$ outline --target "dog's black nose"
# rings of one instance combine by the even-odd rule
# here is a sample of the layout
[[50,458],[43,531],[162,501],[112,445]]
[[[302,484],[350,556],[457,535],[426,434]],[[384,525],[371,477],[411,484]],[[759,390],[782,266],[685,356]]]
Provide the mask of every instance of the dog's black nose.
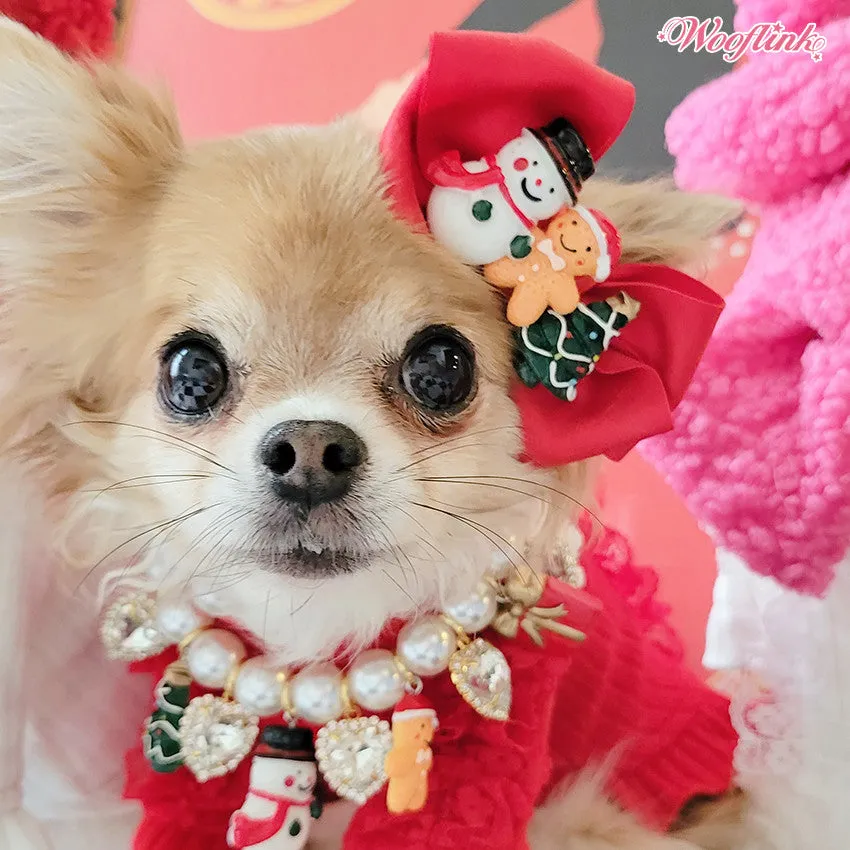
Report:
[[337,422],[295,420],[278,424],[266,436],[260,449],[260,460],[271,475],[271,487],[280,498],[304,508],[310,508],[339,499],[349,491],[358,471],[366,461],[367,451],[365,444],[353,430]]

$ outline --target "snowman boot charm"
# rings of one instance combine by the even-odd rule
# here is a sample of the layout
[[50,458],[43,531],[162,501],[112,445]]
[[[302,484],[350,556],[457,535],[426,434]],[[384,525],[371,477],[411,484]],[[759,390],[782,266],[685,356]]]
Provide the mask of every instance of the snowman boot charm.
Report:
[[302,850],[306,845],[309,835],[311,819],[319,816],[319,805],[314,796],[317,774],[312,734],[308,729],[269,726],[263,732],[252,761],[249,790],[241,808],[232,815],[227,836],[227,845],[235,850]]
[[421,696],[408,695],[399,702],[392,717],[393,747],[386,759],[385,770],[388,777],[387,808],[390,813],[397,814],[420,811],[427,803],[429,774],[433,763],[433,756],[430,745],[438,725],[436,712],[431,704]]

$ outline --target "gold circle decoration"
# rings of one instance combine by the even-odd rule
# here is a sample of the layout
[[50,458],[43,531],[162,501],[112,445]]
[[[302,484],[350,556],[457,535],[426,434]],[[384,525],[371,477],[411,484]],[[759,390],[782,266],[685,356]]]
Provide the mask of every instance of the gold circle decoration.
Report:
[[333,14],[354,2],[354,0],[188,0],[191,6],[204,17],[215,23],[228,28],[242,30],[270,30],[295,28],[309,24]]

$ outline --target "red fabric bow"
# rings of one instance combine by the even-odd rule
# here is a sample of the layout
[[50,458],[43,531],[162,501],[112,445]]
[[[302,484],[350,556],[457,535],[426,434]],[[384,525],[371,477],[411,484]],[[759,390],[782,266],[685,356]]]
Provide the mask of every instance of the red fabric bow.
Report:
[[434,34],[431,38],[428,63],[407,91],[388,122],[382,141],[385,166],[392,183],[392,197],[397,213],[417,229],[427,229],[422,212],[433,187],[425,171],[448,154],[457,153],[461,161],[476,160],[495,152],[526,127],[539,129],[561,115],[571,121],[582,136],[595,160],[605,153],[628,122],[635,101],[632,84],[582,60],[547,41],[523,35],[460,31]]
[[724,304],[722,298],[692,277],[662,265],[630,264],[614,266],[611,277],[603,284],[594,286],[584,297],[584,301],[599,301],[625,291],[642,304],[638,317],[628,324],[600,357],[593,372],[579,383],[577,398],[571,402],[561,401],[541,385],[531,389],[517,382],[512,395],[521,412],[525,449],[524,459],[540,466],[556,466],[603,454],[615,461],[623,458],[641,439],[672,429],[672,412],[684,395]]
[[[525,127],[542,127],[557,117],[564,117],[577,127],[596,162],[609,149],[629,119],[635,95],[631,84],[547,42],[522,35],[467,32],[439,33],[432,38],[428,63],[398,105],[383,134],[382,151],[395,213],[417,231],[428,231],[423,212],[433,186],[427,170],[448,156],[464,161],[480,159],[496,151]],[[618,461],[643,438],[671,429],[671,413],[683,396],[722,309],[723,299],[693,278],[663,265],[616,265],[609,279],[589,292],[584,300],[601,300],[624,291],[641,303],[640,316],[623,330],[600,359],[592,373],[579,384],[577,398],[571,402],[559,400],[544,387],[529,388],[518,383],[512,395],[521,412],[525,444],[524,460],[542,466],[556,466],[603,454]]]

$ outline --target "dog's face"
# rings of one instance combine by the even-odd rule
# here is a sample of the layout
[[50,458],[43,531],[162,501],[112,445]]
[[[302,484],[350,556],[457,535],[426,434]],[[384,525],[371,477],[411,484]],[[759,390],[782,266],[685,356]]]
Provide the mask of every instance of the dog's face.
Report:
[[[517,523],[527,528],[540,511],[540,493],[511,484],[529,475],[514,459],[520,448],[516,411],[508,398],[509,348],[499,305],[484,282],[394,220],[382,199],[374,156],[345,126],[324,130],[274,131],[185,153],[150,221],[140,268],[141,302],[152,317],[149,340],[135,353],[130,398],[114,415],[114,425],[75,426],[97,437],[95,450],[109,474],[96,487],[114,486],[82,514],[85,522],[111,522],[104,510],[111,501],[129,518],[142,490],[148,498],[132,526],[148,523],[151,531],[139,539],[169,585],[190,583],[196,592],[217,591],[225,608],[275,642],[292,646],[291,625],[310,631],[326,617],[332,633],[379,626],[389,614],[409,611],[470,587]],[[95,372],[113,368],[108,356],[92,364]]]
[[52,473],[58,509],[69,520],[71,557],[83,567],[150,569],[153,587],[187,589],[293,655],[313,656],[349,634],[368,639],[391,615],[408,613],[468,591],[500,550],[515,558],[509,538],[534,526],[546,496],[516,457],[521,448],[516,409],[509,398],[510,346],[502,306],[483,280],[394,218],[385,199],[375,147],[346,124],[320,129],[271,130],[186,150],[154,101],[105,71],[94,80],[28,36],[3,32],[5,75],[41,79],[70,110],[70,152],[50,164],[64,173],[25,178],[50,182],[50,209],[13,196],[11,169],[0,189],[0,216],[19,215],[1,234],[15,288],[9,326],[30,359],[33,401],[20,418],[43,416],[29,449]]

